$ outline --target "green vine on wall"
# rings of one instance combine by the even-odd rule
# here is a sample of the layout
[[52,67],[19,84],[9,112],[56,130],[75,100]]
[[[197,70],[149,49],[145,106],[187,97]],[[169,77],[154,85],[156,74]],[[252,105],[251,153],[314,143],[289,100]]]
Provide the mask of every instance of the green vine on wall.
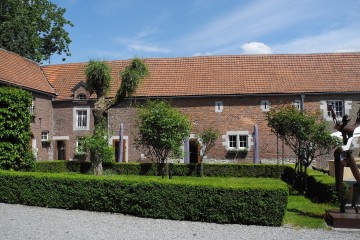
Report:
[[20,89],[8,87],[0,87],[0,162],[0,168],[5,169],[28,169],[32,167],[34,163],[34,158],[31,152],[29,144],[31,135],[30,128],[31,115],[29,111],[32,101],[32,95],[27,91]]

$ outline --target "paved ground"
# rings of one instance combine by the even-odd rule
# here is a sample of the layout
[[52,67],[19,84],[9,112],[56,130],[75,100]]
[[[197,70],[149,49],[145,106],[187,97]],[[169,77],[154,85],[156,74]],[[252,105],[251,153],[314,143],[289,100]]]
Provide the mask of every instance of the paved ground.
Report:
[[246,225],[228,224],[222,225],[220,224],[152,219],[141,218],[117,214],[101,213],[84,211],[53,209],[6,204],[0,203],[0,239],[5,240],[40,239],[38,240],[67,239],[82,239],[86,240],[95,239],[203,239],[211,240],[228,239],[297,239],[339,239],[343,240],[352,239],[360,239],[360,231],[318,230],[294,229],[279,227],[245,226]]

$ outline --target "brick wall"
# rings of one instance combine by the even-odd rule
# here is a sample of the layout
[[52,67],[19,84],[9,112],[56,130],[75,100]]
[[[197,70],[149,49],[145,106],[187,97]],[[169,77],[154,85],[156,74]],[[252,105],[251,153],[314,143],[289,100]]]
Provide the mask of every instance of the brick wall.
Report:
[[[212,126],[220,130],[220,135],[226,136],[226,132],[233,131],[248,131],[252,142],[251,136],[253,133],[254,125],[257,124],[259,128],[259,155],[260,159],[270,159],[282,161],[283,158],[287,159],[294,158],[294,154],[275,137],[267,126],[266,116],[266,112],[262,111],[260,104],[264,100],[268,100],[272,107],[291,104],[297,100],[301,100],[301,95],[292,95],[280,96],[253,96],[189,98],[180,98],[168,99],[172,105],[188,116],[191,120],[193,127],[191,133],[196,135],[208,126]],[[129,161],[141,161],[141,153],[133,147],[134,139],[137,134],[135,122],[136,110],[131,107],[124,107],[129,105],[123,104],[109,110],[109,131],[112,136],[118,136],[119,126],[123,122],[125,129],[124,135],[128,137],[129,141],[128,151]],[[317,112],[322,116],[320,105],[321,100],[342,100],[351,101],[351,108],[349,111],[353,123],[356,118],[356,113],[359,107],[360,96],[356,95],[305,95],[304,110],[312,112]],[[208,158],[221,160],[226,158],[227,150],[225,145],[226,139],[220,137],[217,141],[215,147],[208,153]],[[243,162],[251,162],[253,158],[253,146],[250,146],[250,150],[245,159],[236,159],[236,161]],[[222,102],[223,106],[222,112],[215,112],[215,102]],[[332,120],[329,120],[329,129],[333,132],[333,125]],[[320,160],[318,164],[324,164]]]
[[[91,134],[94,127],[93,118],[91,110],[92,106],[92,102],[85,100],[82,101],[78,100],[73,101],[53,101],[53,117],[52,126],[53,130],[52,137],[53,141],[52,146],[52,151],[54,154],[54,159],[58,159],[57,151],[58,152],[57,146],[58,142],[62,141],[66,144],[65,149],[66,154],[65,155],[66,160],[72,160],[75,158],[76,142],[77,137],[81,137],[86,136]],[[89,116],[90,118],[90,125],[89,130],[74,130],[74,108],[89,108],[90,112]]]
[[42,131],[47,131],[49,135],[48,135],[50,140],[52,136],[52,125],[53,113],[52,104],[51,99],[52,101],[52,96],[45,95],[36,93],[32,93],[34,101],[34,113],[32,118],[31,129],[32,135],[33,137],[32,142],[33,146],[33,150],[35,150],[38,159],[45,160],[53,158],[51,149],[51,145],[43,144],[42,143],[41,135]]

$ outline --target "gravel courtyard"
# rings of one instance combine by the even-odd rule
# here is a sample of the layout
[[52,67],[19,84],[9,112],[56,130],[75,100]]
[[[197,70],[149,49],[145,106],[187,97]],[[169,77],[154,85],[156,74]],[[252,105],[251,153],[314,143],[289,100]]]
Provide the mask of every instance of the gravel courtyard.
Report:
[[82,239],[86,240],[95,239],[199,239],[215,240],[224,239],[293,239],[339,239],[343,240],[360,238],[360,230],[308,230],[302,229],[298,230],[289,228],[279,227],[273,227],[251,226],[231,224],[223,225],[219,224],[195,222],[152,219],[141,218],[119,214],[102,213],[74,210],[67,210],[43,208],[0,203],[0,239],[6,240],[39,239],[43,240],[58,239]]

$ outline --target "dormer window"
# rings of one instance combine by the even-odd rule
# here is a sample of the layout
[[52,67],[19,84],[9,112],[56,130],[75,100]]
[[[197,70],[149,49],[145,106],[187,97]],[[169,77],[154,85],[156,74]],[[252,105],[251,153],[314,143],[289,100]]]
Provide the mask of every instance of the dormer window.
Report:
[[85,94],[81,93],[77,96],[78,101],[79,100],[83,100],[87,99],[87,96]]

